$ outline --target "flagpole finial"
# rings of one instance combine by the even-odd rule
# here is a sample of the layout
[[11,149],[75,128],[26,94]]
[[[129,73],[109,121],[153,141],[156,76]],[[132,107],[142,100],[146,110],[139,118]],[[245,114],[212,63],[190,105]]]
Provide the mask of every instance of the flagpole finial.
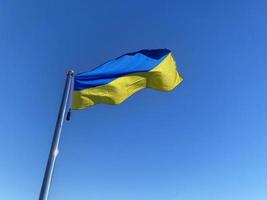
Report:
[[68,76],[69,75],[73,76],[74,74],[74,72],[71,68],[68,72]]

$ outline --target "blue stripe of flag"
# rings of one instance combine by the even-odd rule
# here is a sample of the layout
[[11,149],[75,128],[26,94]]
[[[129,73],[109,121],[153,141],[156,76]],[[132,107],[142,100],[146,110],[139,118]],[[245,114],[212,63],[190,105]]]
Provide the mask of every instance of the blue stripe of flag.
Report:
[[170,50],[166,49],[154,49],[152,50],[143,50],[136,52],[125,54],[98,67],[90,71],[84,72],[76,75],[74,81],[75,79],[74,86],[74,90],[81,90],[89,88],[107,84],[112,81],[122,76],[133,73],[144,72],[150,71],[152,69],[162,62],[170,52]]

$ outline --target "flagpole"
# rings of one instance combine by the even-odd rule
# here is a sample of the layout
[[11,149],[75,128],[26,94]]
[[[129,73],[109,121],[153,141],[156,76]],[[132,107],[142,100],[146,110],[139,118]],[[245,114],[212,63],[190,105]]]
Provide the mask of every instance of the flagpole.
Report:
[[73,91],[70,91],[73,80],[74,72],[73,70],[69,70],[68,72],[64,90],[62,98],[61,105],[59,111],[56,125],[52,142],[49,155],[44,176],[40,193],[39,198],[39,200],[47,200],[48,198],[50,188],[53,174],[56,160],[57,156],[59,152],[58,149],[61,133],[62,128],[64,121],[68,102],[68,98],[72,95],[69,94]]

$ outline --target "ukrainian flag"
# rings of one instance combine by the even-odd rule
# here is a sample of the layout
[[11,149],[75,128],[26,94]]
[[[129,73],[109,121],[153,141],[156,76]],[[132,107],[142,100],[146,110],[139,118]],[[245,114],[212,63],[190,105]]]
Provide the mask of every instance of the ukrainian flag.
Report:
[[145,88],[149,88],[162,91],[168,91],[172,90],[183,80],[177,71],[175,61],[169,49],[156,49],[154,50],[142,50],[137,52],[125,54],[98,67],[91,71],[84,72],[79,74],[74,77],[74,88],[72,109],[83,109],[98,104],[102,103],[114,105],[122,103],[126,99],[138,91]]

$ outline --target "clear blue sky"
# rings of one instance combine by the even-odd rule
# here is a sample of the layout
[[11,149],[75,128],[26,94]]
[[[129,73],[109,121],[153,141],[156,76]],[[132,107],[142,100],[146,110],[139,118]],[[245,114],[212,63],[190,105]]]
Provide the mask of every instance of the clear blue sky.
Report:
[[106,1],[66,0],[55,1],[17,0],[0,0],[0,87],[1,91],[0,134],[0,200],[33,200],[38,198],[40,188],[51,142],[67,70],[72,67],[76,72],[85,71],[122,54],[146,48],[168,48],[172,50],[185,81],[177,89],[169,93],[145,90],[136,94],[119,106],[99,105],[86,110],[73,113],[71,122],[65,124],[50,199],[55,200],[213,200],[266,200],[267,194],[267,74],[267,2],[263,1],[236,0],[232,1],[192,0],[133,1],[127,0]]

